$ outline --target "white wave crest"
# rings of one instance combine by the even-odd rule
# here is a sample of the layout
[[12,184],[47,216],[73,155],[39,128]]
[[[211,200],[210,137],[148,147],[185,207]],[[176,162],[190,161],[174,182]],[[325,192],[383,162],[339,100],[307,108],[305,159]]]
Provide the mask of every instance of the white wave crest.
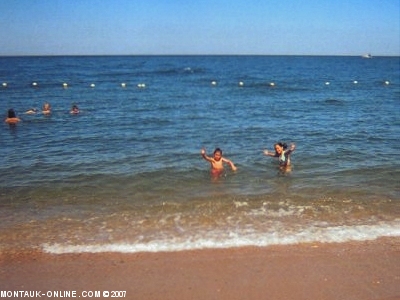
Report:
[[375,225],[341,226],[328,227],[324,228],[316,226],[310,227],[304,230],[281,232],[269,232],[265,233],[253,232],[232,232],[226,233],[221,238],[221,233],[206,233],[202,236],[195,236],[189,239],[167,238],[155,240],[144,243],[121,243],[80,245],[46,244],[42,245],[43,251],[54,254],[77,253],[91,253],[112,252],[127,253],[150,252],[169,252],[202,249],[233,248],[233,247],[256,246],[261,247],[275,245],[285,245],[316,242],[327,243],[339,243],[351,241],[361,241],[372,240],[382,237],[396,237],[400,236],[400,220],[394,222]]

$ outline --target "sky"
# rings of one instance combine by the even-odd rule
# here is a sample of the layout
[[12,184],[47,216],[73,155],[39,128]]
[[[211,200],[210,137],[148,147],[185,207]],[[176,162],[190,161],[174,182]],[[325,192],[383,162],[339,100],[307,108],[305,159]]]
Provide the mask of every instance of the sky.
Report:
[[400,0],[268,0],[0,0],[0,56],[39,55],[361,55],[369,53],[375,56],[400,56]]

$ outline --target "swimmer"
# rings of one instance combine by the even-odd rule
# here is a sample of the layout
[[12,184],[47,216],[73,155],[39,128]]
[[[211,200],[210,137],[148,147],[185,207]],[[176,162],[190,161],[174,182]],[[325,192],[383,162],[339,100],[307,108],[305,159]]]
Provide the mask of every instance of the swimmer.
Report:
[[71,109],[70,112],[72,114],[78,114],[80,112],[78,106],[74,104]]
[[233,162],[223,157],[222,156],[222,151],[219,147],[214,150],[214,154],[212,158],[206,155],[206,150],[203,148],[201,152],[202,157],[209,162],[210,162],[211,168],[211,174],[215,176],[221,175],[224,169],[223,163],[224,164],[225,163],[229,165],[231,167],[232,171],[236,171],[237,169]]
[[51,108],[50,104],[46,102],[46,104],[45,102],[42,109],[42,113],[46,115],[50,114],[51,112]]
[[13,110],[15,109],[9,109],[7,115],[7,119],[6,117],[5,122],[11,125],[14,125],[20,121],[21,121],[16,115],[15,111]]
[[291,163],[290,158],[291,153],[295,150],[295,146],[296,147],[294,143],[291,144],[289,149],[288,150],[287,144],[282,142],[279,142],[274,144],[274,146],[275,152],[272,151],[264,150],[264,155],[274,157],[278,157],[279,159],[279,167],[282,169],[290,168]]
[[35,114],[39,111],[35,108],[31,108],[29,109],[24,113],[27,114]]

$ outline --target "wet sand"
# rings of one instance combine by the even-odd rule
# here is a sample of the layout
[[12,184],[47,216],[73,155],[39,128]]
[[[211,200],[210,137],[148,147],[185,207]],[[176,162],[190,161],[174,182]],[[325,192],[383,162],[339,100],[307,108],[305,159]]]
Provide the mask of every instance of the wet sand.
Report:
[[[57,255],[38,252],[17,251],[0,254],[0,291],[39,291],[43,294],[56,291],[62,294],[66,291],[76,291],[76,297],[84,296],[83,291],[110,291],[126,291],[125,299],[205,299],[230,299],[280,299],[320,299],[363,300],[376,299],[389,300],[400,299],[400,238],[385,238],[373,241],[332,244],[306,244],[300,245],[203,250],[163,253],[145,253],[125,254],[121,253],[77,254],[67,254]],[[46,295],[40,298],[49,299]],[[123,293],[116,293],[118,297]]]

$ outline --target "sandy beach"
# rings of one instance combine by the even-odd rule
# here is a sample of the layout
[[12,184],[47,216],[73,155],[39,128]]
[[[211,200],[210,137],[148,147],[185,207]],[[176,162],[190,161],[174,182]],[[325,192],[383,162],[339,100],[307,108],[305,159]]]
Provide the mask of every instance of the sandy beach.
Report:
[[102,296],[104,292],[121,291],[113,295],[128,299],[259,299],[364,299],[382,299],[389,300],[400,299],[400,238],[383,238],[374,241],[356,242],[336,244],[306,244],[300,245],[203,250],[163,253],[143,253],[125,254],[121,253],[75,254],[54,255],[37,252],[1,253],[0,291],[6,291],[9,296],[11,291],[41,291],[41,298],[53,298],[57,292],[65,298],[75,290],[75,297],[95,295],[95,291],[99,291]]

